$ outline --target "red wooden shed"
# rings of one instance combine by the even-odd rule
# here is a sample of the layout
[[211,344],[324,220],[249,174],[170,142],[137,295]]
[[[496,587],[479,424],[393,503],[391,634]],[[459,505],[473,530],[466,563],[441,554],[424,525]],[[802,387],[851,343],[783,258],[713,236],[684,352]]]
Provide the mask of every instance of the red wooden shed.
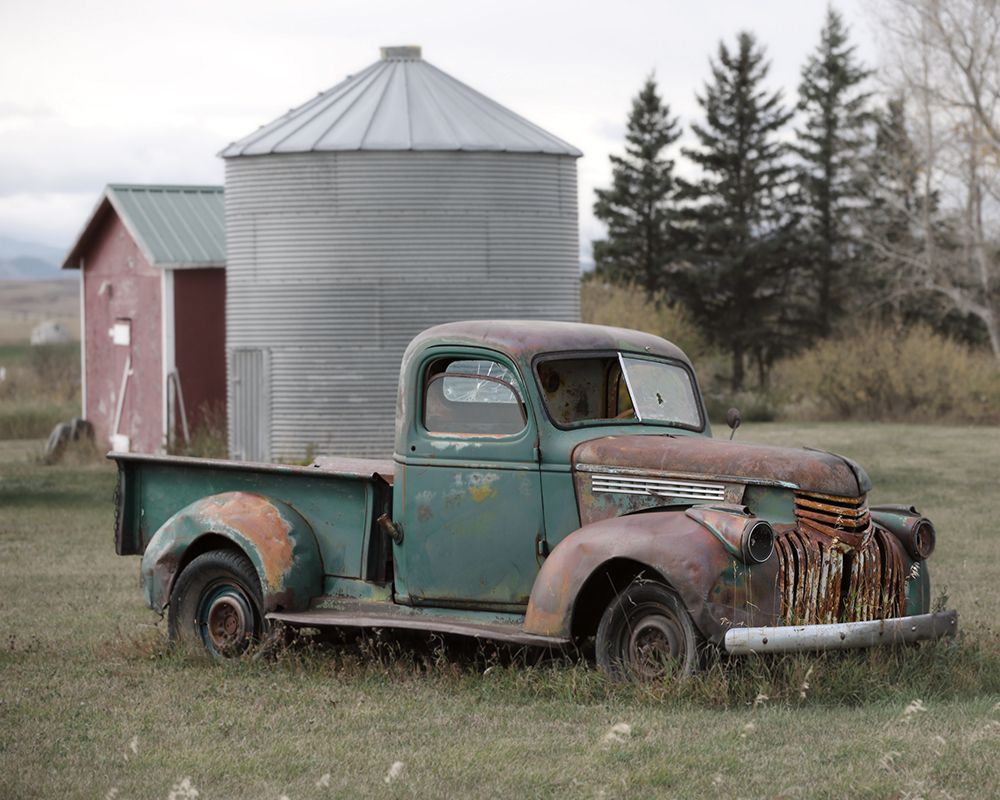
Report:
[[211,416],[225,414],[226,392],[225,339],[225,236],[223,188],[211,186],[152,186],[115,184],[107,186],[83,230],[62,264],[63,269],[81,269],[82,416],[93,424],[97,441],[117,451],[161,453],[173,442],[181,441]]

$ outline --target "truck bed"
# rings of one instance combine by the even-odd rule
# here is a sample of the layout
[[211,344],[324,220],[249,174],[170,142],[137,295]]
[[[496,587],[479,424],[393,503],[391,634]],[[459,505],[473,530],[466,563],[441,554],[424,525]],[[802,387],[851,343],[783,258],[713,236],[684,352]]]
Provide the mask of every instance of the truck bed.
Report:
[[235,491],[257,493],[289,504],[310,524],[319,544],[325,575],[362,579],[378,571],[379,561],[385,557],[375,519],[391,507],[393,464],[388,460],[345,458],[319,458],[310,467],[169,456],[112,453],[108,456],[118,464],[119,475],[116,496],[115,550],[121,555],[141,555],[158,529],[177,512],[206,496]]

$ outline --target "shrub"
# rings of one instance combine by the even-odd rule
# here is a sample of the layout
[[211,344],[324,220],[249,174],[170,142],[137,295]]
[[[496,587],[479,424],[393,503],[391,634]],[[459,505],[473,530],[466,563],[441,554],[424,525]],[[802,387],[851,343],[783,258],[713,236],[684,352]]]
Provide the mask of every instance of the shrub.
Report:
[[796,416],[923,422],[1000,423],[1000,372],[989,354],[971,349],[921,326],[901,331],[872,324],[863,326],[843,337],[822,342],[810,350],[780,364],[774,374],[774,386]]

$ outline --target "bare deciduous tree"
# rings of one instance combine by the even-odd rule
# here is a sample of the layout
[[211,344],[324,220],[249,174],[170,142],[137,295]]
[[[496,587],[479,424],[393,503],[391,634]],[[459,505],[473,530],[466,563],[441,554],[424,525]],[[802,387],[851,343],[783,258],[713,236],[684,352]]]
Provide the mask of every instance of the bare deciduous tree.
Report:
[[883,262],[913,289],[933,292],[946,298],[958,310],[981,320],[1000,366],[1000,0],[884,0],[879,21],[887,37],[893,91],[906,99],[911,138],[918,163],[921,203],[905,203],[901,197],[896,212],[907,215],[913,235],[902,239],[870,235],[870,245]]

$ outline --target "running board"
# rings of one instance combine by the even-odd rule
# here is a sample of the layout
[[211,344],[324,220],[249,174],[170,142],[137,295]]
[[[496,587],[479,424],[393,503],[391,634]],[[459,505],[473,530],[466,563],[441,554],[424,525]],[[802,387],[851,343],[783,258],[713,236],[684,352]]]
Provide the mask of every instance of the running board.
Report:
[[268,619],[282,622],[293,627],[338,627],[404,629],[450,634],[515,644],[542,647],[562,647],[569,643],[569,639],[544,636],[527,633],[516,623],[488,622],[457,616],[447,616],[439,611],[431,614],[410,607],[381,603],[348,602],[333,608],[316,608],[299,612],[273,612],[266,615]]

